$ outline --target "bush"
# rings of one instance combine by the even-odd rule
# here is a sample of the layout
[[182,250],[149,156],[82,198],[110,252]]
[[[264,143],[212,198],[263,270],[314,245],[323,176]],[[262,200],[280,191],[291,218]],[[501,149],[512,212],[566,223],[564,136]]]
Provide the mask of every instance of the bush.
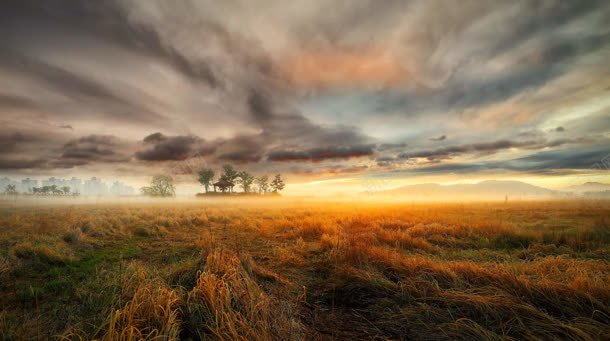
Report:
[[70,231],[65,233],[62,235],[62,239],[67,243],[72,244],[77,244],[81,239],[81,234],[79,231],[75,230],[74,231]]
[[18,258],[28,260],[35,260],[51,265],[60,265],[65,263],[70,260],[69,257],[59,254],[56,249],[54,249],[46,245],[34,245],[28,241],[24,243],[18,244],[11,250],[12,254]]

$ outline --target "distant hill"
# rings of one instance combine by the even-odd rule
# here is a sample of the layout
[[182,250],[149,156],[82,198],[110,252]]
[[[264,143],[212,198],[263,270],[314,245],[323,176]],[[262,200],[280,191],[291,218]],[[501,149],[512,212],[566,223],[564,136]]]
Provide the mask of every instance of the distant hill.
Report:
[[411,185],[401,187],[391,190],[377,192],[374,194],[385,195],[394,195],[420,197],[488,197],[503,198],[507,195],[509,198],[522,197],[551,197],[561,195],[559,192],[518,181],[488,180],[473,184],[441,185],[434,183]]
[[597,182],[588,182],[583,184],[570,186],[564,188],[561,190],[565,191],[581,194],[588,192],[601,192],[610,191],[610,184],[603,183]]

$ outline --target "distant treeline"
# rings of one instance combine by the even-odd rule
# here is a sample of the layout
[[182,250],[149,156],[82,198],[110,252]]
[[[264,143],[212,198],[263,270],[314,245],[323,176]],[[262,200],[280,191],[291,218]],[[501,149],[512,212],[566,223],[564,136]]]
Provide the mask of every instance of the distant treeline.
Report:
[[10,184],[5,187],[3,194],[8,195],[20,195],[18,194],[27,195],[52,196],[78,196],[80,193],[72,193],[69,186],[58,187],[57,185],[44,186],[40,187],[33,187],[31,192],[21,193],[17,192],[16,185]]

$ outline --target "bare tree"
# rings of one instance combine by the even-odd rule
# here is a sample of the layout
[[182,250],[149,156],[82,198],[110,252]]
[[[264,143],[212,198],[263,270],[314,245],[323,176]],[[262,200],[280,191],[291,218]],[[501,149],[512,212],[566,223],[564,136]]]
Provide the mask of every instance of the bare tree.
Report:
[[18,194],[17,190],[16,189],[16,185],[12,184],[10,184],[6,186],[4,193],[10,195],[14,195]]

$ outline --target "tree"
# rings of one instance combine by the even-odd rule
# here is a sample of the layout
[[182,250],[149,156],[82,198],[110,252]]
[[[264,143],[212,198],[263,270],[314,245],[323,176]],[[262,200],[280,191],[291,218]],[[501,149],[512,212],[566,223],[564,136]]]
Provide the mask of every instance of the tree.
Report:
[[199,182],[204,186],[206,194],[207,192],[208,194],[209,187],[212,183],[213,179],[215,175],[214,171],[211,169],[202,169],[198,171],[199,178]]
[[252,182],[253,184],[255,177],[245,171],[241,171],[243,172],[239,172],[237,176],[240,180],[239,181],[245,193],[249,193],[251,188]]
[[224,172],[221,178],[232,184],[230,187],[230,192],[233,192],[233,187],[238,176],[238,172],[231,165],[227,164],[223,166],[223,170]]
[[282,179],[280,174],[276,174],[273,181],[271,183],[271,187],[273,188],[273,192],[276,193],[284,189],[285,185]]
[[150,196],[159,197],[166,197],[175,196],[175,187],[173,183],[173,178],[168,175],[156,175],[152,177],[151,186],[145,186],[140,189],[142,194]]
[[258,187],[259,191],[259,193],[262,193],[263,194],[267,192],[269,188],[269,182],[268,184],[269,178],[269,176],[267,175],[262,175],[256,179],[256,183]]
[[71,188],[68,186],[63,186],[61,189],[65,195],[66,195],[70,194]]
[[6,186],[5,190],[5,194],[14,195],[18,194],[17,190],[16,189],[16,185],[12,184],[10,184]]

